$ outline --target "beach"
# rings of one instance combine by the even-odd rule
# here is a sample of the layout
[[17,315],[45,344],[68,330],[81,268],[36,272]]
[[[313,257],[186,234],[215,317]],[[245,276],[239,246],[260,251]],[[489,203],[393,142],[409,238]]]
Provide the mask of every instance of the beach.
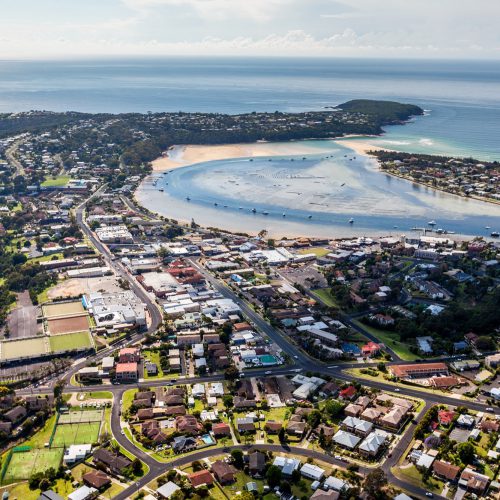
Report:
[[357,139],[353,138],[339,139],[335,141],[340,144],[351,149],[357,153],[361,155],[368,155],[368,152],[371,151],[381,150],[390,151],[390,149],[385,147],[381,147],[370,142],[370,136],[365,138]]
[[[357,136],[334,140],[317,140],[245,144],[171,147],[167,154],[155,161],[155,172],[146,178],[135,193],[136,200],[151,211],[176,220],[188,222],[192,220],[206,227],[220,227],[230,231],[256,234],[263,229],[272,237],[297,235],[335,238],[368,234],[372,235],[403,234],[415,227],[425,227],[428,220],[438,220],[439,227],[459,235],[473,235],[490,236],[485,226],[497,227],[500,213],[489,204],[439,191],[380,171],[376,158],[367,156],[367,151],[378,149],[374,138]],[[347,223],[352,217],[355,223]]]
[[[210,161],[247,157],[264,157],[284,155],[295,155],[317,153],[322,151],[306,141],[276,143],[260,142],[244,144],[202,145],[192,145],[174,146],[168,150],[165,154],[152,162],[153,172],[159,172],[167,170],[172,170],[189,165]],[[331,147],[331,143],[325,143],[325,151]]]

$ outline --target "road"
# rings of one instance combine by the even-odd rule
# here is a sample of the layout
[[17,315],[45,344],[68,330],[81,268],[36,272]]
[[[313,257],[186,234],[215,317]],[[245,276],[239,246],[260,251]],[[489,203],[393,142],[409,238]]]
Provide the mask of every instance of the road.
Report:
[[19,145],[23,143],[25,137],[17,140],[13,142],[9,148],[5,152],[5,156],[9,164],[13,165],[15,167],[17,176],[21,176],[24,175],[24,170],[23,166],[20,161],[16,158],[15,154]]
[[[252,370],[247,371],[249,376],[262,377],[270,370],[275,375],[289,375],[301,370],[309,371],[349,382],[357,378],[343,370],[360,364],[340,364],[336,366],[327,366],[316,360],[290,342],[286,336],[270,325],[243,300],[239,297],[223,282],[218,280],[209,273],[196,260],[190,259],[191,263],[223,297],[233,300],[240,308],[249,321],[282,349],[289,357],[292,363],[287,366]],[[81,387],[66,387],[64,392],[71,392],[109,390],[114,398],[111,419],[111,429],[114,437],[122,447],[141,460],[149,467],[149,473],[114,498],[125,500],[133,496],[138,490],[170,469],[221,453],[219,448],[210,448],[172,460],[168,463],[161,463],[137,447],[122,433],[120,411],[120,402],[124,392],[132,386],[98,385]],[[132,290],[146,305],[151,317],[151,324],[147,331],[152,333],[161,325],[163,317],[155,302],[118,261],[113,260],[113,256],[107,247],[101,243],[84,221],[85,202],[76,208],[75,215],[79,226],[105,260],[108,266],[114,270],[116,274],[129,282]],[[405,482],[393,475],[391,469],[399,460],[411,441],[414,427],[410,425],[382,467],[389,478],[389,482],[402,488],[419,498],[426,498],[424,489]],[[434,404],[463,405],[478,411],[485,411],[486,405],[478,402],[466,401],[431,393],[424,392],[407,387],[399,387],[401,394],[425,400],[425,407],[417,417],[417,421]],[[301,448],[290,448],[279,445],[262,444],[253,446],[232,446],[225,448],[228,452],[235,448],[249,450],[253,448],[278,452],[290,453],[328,462],[335,466],[345,467],[345,463],[336,460],[327,454]],[[77,363],[67,373],[64,380],[68,383],[72,375],[85,363],[96,361],[109,354],[118,347],[132,344],[140,340],[144,334],[136,333],[132,337]],[[363,385],[389,392],[396,391],[393,385],[375,380],[363,379]],[[222,380],[224,375],[216,374],[205,377],[181,378],[184,384]],[[140,387],[156,387],[166,385],[166,380],[155,381],[148,380],[140,383]],[[44,393],[53,391],[50,387],[41,387],[37,392]],[[20,395],[29,394],[29,390],[24,389],[16,392]],[[89,200],[98,195],[106,186],[102,186]],[[368,472],[368,468],[360,467],[361,472]],[[368,334],[363,329],[362,334]],[[400,359],[393,354],[394,359]]]

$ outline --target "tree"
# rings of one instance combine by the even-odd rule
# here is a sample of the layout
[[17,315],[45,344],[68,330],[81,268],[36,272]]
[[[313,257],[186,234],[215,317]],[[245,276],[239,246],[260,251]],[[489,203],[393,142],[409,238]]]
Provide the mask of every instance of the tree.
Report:
[[321,421],[321,414],[318,410],[314,410],[307,416],[307,421],[310,427],[314,429]]
[[370,499],[376,499],[385,498],[385,494],[383,493],[382,488],[387,485],[387,478],[384,472],[381,468],[376,468],[367,475],[364,482],[363,487],[364,490]]
[[225,379],[233,381],[237,379],[239,376],[239,372],[236,366],[232,365],[226,369],[224,373]]
[[280,484],[281,479],[282,475],[280,468],[274,465],[271,465],[268,469],[266,473],[266,479],[270,488],[272,489]]
[[244,465],[244,456],[242,450],[238,449],[236,449],[231,451],[231,456],[233,460],[234,466],[239,469],[243,469]]
[[342,411],[344,407],[344,406],[341,402],[331,399],[333,400],[329,400],[325,403],[324,410],[325,412],[332,417],[339,415]]
[[223,403],[226,409],[228,409],[232,407],[233,405],[233,397],[231,394],[227,394],[222,397],[222,399]]
[[463,464],[469,464],[473,462],[475,454],[475,450],[473,445],[469,442],[460,443],[457,449],[459,458]]

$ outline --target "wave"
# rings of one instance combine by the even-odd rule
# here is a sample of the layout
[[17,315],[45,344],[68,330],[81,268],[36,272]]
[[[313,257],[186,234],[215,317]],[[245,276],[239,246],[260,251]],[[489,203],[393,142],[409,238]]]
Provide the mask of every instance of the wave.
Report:
[[382,140],[378,142],[382,143],[380,144],[395,145],[410,145],[411,143],[410,141],[406,141],[390,140]]
[[431,139],[427,138],[421,138],[423,139],[419,139],[418,142],[421,145],[428,146],[432,146],[434,143]]

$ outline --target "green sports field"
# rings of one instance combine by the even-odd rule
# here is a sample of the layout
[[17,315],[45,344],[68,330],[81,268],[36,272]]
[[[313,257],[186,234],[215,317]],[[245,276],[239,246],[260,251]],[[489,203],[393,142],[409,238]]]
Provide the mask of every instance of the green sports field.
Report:
[[67,334],[53,335],[49,337],[49,340],[51,352],[62,352],[72,350],[74,349],[89,348],[92,346],[92,342],[89,331],[83,331],[81,332],[69,333]]
[[98,409],[86,409],[79,411],[71,411],[68,413],[62,413],[59,418],[58,424],[72,424],[81,423],[100,422],[103,420],[104,410]]
[[97,441],[99,436],[100,422],[93,422],[89,423],[67,424],[59,425],[58,423],[51,446],[54,448],[67,447],[73,444],[91,444]]
[[63,449],[45,449],[35,449],[25,452],[19,452],[13,453],[11,460],[3,480],[4,484],[10,483],[19,480],[27,480],[33,473],[42,472],[52,467],[57,470],[61,462],[63,454]]

